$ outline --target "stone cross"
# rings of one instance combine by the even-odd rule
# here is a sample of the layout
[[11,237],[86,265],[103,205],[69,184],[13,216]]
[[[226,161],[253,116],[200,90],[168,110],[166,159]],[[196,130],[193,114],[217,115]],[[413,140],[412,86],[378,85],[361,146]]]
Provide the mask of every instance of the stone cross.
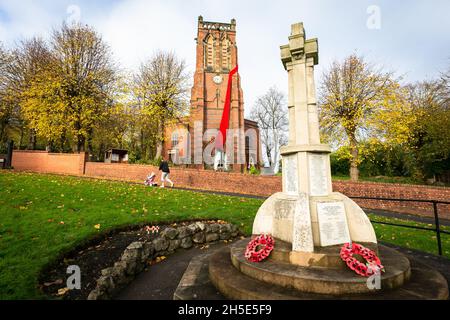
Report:
[[285,68],[288,72],[289,82],[289,99],[288,103],[289,109],[289,145],[303,145],[320,144],[319,129],[314,78],[314,65],[318,65],[318,43],[317,38],[305,40],[305,31],[302,23],[298,23],[291,26],[291,35],[289,38],[289,44],[281,47],[281,59]]
[[[288,101],[289,113],[289,141],[288,146],[283,147],[281,151],[284,159],[283,167],[288,170],[283,183],[283,191],[293,194],[304,192],[311,195],[324,196],[332,192],[331,185],[331,175],[328,155],[330,151],[329,146],[320,143],[319,125],[314,76],[314,65],[318,65],[318,42],[316,38],[305,40],[305,34],[303,23],[296,23],[291,26],[291,34],[289,38],[289,44],[281,46],[281,60],[288,73],[289,91]],[[293,174],[295,178],[291,179]]]

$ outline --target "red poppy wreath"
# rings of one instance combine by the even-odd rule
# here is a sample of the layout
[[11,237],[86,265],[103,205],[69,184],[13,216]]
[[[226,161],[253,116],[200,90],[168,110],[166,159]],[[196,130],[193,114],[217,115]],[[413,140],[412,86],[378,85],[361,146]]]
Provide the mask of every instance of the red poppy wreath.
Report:
[[[341,259],[345,262],[350,269],[354,271],[361,276],[368,277],[374,274],[379,271],[383,271],[384,273],[384,268],[380,260],[375,253],[375,252],[359,244],[355,243],[347,243],[341,248],[340,255]],[[359,255],[366,260],[366,264],[359,261],[353,255]]]
[[262,234],[251,240],[246,247],[245,256],[249,261],[255,262],[259,262],[267,258],[270,254],[273,249],[274,245],[274,239],[270,235],[266,235]]

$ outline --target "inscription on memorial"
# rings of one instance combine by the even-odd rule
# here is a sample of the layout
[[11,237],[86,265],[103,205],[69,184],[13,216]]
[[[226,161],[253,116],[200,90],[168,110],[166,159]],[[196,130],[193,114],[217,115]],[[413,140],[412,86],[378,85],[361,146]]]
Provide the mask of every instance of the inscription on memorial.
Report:
[[328,180],[327,173],[328,175],[327,164],[327,155],[318,154],[314,154],[310,153],[309,155],[309,172],[310,188],[310,192],[311,196],[324,196],[328,195]]
[[314,251],[313,235],[312,234],[311,220],[309,206],[309,202],[306,195],[302,194],[296,202],[294,216],[293,232],[292,249],[293,251],[312,252]]
[[294,209],[296,202],[283,199],[276,202],[275,209],[275,219],[282,220],[291,220],[293,219],[293,215]]
[[317,205],[317,211],[319,227],[320,237],[320,241],[322,246],[328,246],[346,243],[350,242],[350,238],[348,226],[346,217],[345,208],[343,202],[318,202]]
[[283,161],[284,166],[283,171],[283,178],[285,181],[286,192],[290,194],[297,194],[298,192],[297,161],[297,157],[296,155],[293,155],[289,156],[285,156],[283,157],[284,163]]

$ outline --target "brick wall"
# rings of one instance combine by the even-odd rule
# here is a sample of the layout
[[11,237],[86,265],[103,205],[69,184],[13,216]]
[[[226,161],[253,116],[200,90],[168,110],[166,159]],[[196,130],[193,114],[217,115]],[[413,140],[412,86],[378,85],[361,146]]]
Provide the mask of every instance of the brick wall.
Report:
[[76,175],[84,175],[84,167],[86,159],[86,153],[74,154],[50,153],[43,151],[14,150],[12,160],[12,165],[16,171],[28,171],[48,173],[52,173]]
[[[158,168],[150,165],[116,164],[85,162],[86,154],[55,154],[39,151],[14,151],[13,158],[13,166],[16,170],[76,175],[84,175],[90,177],[113,179],[128,181],[143,182],[147,175],[153,171],[160,178]],[[267,197],[282,190],[281,177],[273,176],[255,176],[233,172],[227,173],[199,169],[171,168],[171,177],[175,184],[180,187],[254,195]],[[450,201],[450,188],[365,182],[333,181],[333,190],[349,196],[359,196],[385,198],[416,199]],[[433,212],[432,204],[416,202],[405,202],[370,200],[362,200],[356,199],[356,203],[365,208],[390,210],[399,212],[432,216]],[[450,205],[438,205],[440,216],[450,220]]]
[[[281,191],[281,181],[280,177],[257,176],[252,176],[244,174],[231,172],[227,173],[221,172],[215,172],[210,170],[177,168],[171,168],[171,178],[176,185],[180,187],[236,193],[263,196],[269,196],[274,192]],[[159,180],[160,176],[157,167],[146,165],[113,164],[86,162],[86,176],[95,177],[103,177],[131,181],[143,181],[152,171],[156,173]]]
[[[385,198],[408,199],[435,200],[446,201],[450,201],[450,188],[442,187],[436,187],[417,185],[394,184],[388,183],[360,182],[340,181],[333,181],[333,190],[340,192],[348,196],[359,196]],[[388,210],[405,213],[433,216],[433,205],[429,203],[397,201],[386,201],[374,200],[354,199],[360,206],[366,208]],[[450,205],[439,204],[438,206],[440,217],[450,219]]]
[[[262,196],[269,196],[274,193],[282,190],[281,177],[273,176],[254,176],[237,173],[226,173],[203,170],[172,168],[172,179],[177,186],[189,188],[220,191]],[[333,181],[333,190],[349,196],[360,196],[386,198],[416,199],[450,201],[450,188],[381,183],[340,181]],[[88,163],[86,165],[86,175],[93,177],[103,177],[131,181],[143,181],[147,175],[153,171],[158,174],[158,167],[142,165]],[[388,210],[392,210],[404,213],[419,214],[429,216],[433,216],[433,208],[431,203],[366,200],[355,199],[357,203],[364,208]],[[450,219],[450,205],[439,205],[439,212],[441,217]]]

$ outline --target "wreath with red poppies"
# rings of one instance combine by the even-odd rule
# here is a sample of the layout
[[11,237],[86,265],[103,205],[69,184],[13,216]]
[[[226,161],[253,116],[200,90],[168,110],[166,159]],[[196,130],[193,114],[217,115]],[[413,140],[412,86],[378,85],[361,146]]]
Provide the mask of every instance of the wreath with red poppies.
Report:
[[273,249],[275,241],[271,235],[262,234],[251,240],[246,247],[245,256],[249,261],[254,262],[259,262],[267,258],[270,254]]
[[[376,273],[383,271],[384,273],[384,268],[380,260],[375,253],[375,252],[359,244],[355,243],[347,243],[341,248],[340,255],[341,259],[345,262],[350,269],[354,271],[358,274],[362,276],[367,277],[371,276]],[[353,255],[359,255],[366,260],[365,264],[357,260]]]

